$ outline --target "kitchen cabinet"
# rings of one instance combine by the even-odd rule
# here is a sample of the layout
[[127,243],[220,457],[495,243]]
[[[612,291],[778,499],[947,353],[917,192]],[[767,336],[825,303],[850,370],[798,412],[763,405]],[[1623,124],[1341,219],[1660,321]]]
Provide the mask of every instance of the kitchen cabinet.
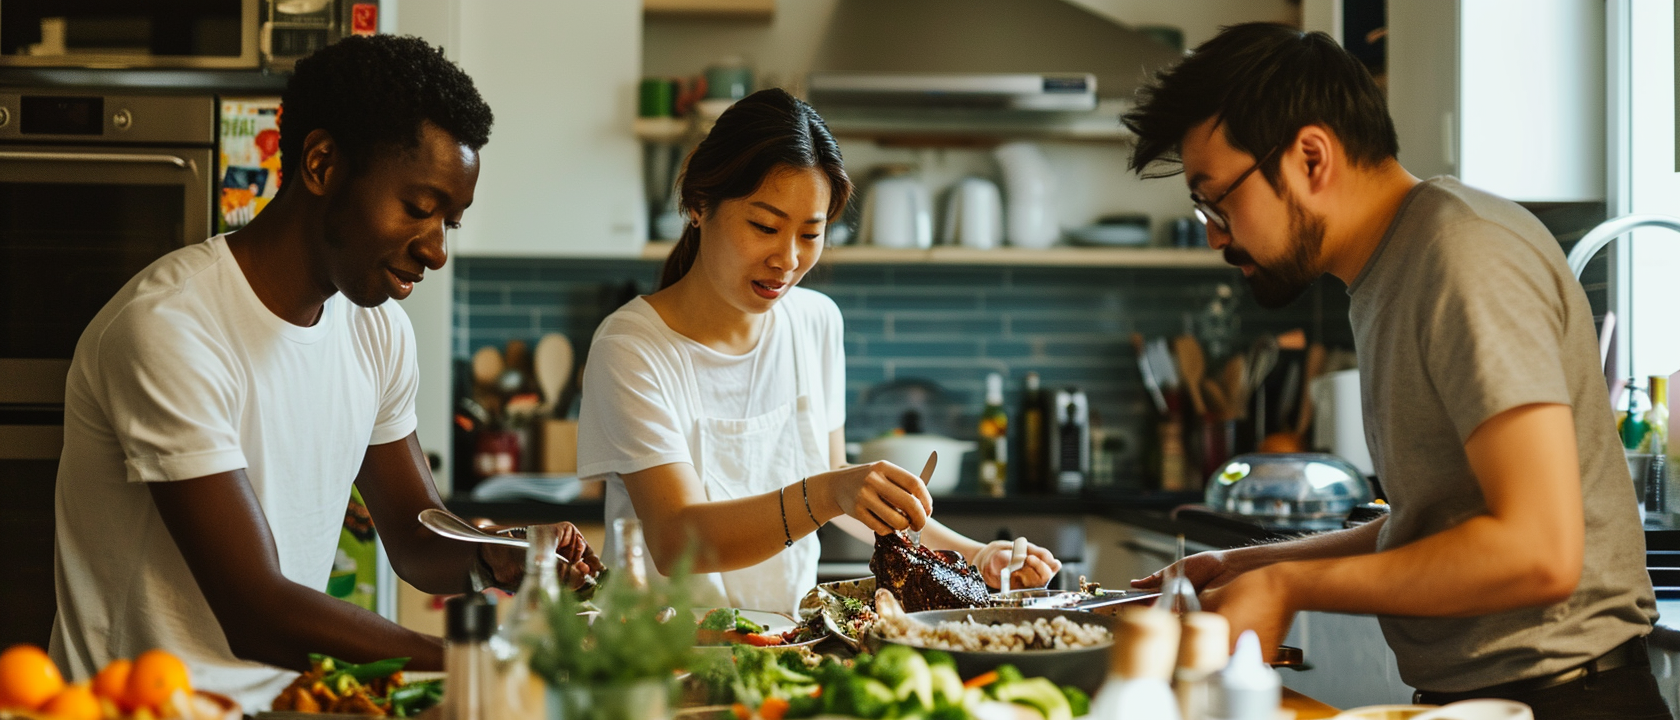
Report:
[[631,132],[641,60],[641,16],[639,3],[568,0],[535,3],[524,0],[406,0],[398,21],[404,33],[413,28],[445,50],[471,77],[496,116],[489,144],[483,149],[474,205],[467,211],[453,251],[465,256],[636,256],[646,236],[645,201],[641,187],[641,149]]
[[[1147,577],[1174,562],[1177,551],[1177,540],[1175,536],[1102,517],[1091,516],[1086,519],[1085,564],[1092,572],[1092,577],[1108,588],[1128,589],[1130,580]],[[1216,549],[1210,546],[1187,540],[1185,552],[1191,554]]]
[[1309,669],[1298,671],[1285,669],[1281,674],[1285,686],[1334,706],[1344,708],[1385,704],[1410,704],[1413,690],[1400,679],[1394,655],[1387,645],[1376,618],[1369,615],[1349,615],[1320,612],[1297,613],[1284,644],[1301,648]]
[[[1523,202],[1597,202],[1605,198],[1605,3],[1592,0],[1409,0],[1388,3],[1388,106],[1399,134],[1400,162],[1419,178],[1448,173],[1475,187]],[[1329,14],[1309,13],[1308,20]]]

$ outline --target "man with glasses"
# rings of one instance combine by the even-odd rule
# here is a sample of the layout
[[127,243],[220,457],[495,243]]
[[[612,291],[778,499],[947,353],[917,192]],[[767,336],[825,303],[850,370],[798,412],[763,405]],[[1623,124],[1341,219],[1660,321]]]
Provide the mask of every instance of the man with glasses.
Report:
[[[1275,647],[1298,610],[1376,614],[1404,678],[1428,704],[1478,697],[1506,697],[1533,705],[1536,718],[1670,718],[1650,671],[1644,640],[1657,613],[1644,562],[1643,532],[1599,365],[1592,312],[1555,239],[1533,215],[1511,202],[1442,177],[1419,181],[1397,162],[1398,140],[1381,93],[1363,67],[1326,35],[1266,23],[1230,27],[1156,78],[1123,121],[1139,136],[1131,167],[1154,177],[1183,171],[1212,246],[1242,270],[1261,305],[1286,305],[1327,272],[1347,283],[1359,361],[1367,439],[1393,511],[1386,518],[1355,528],[1276,544],[1201,554],[1182,563],[1207,605]],[[1159,574],[1136,584],[1157,587]]]

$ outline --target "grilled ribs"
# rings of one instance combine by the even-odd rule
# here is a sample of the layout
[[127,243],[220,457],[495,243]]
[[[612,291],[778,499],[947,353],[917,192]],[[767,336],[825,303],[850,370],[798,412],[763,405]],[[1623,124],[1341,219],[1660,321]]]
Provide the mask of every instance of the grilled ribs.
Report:
[[888,589],[899,601],[906,612],[983,607],[987,605],[989,594],[979,571],[968,564],[954,551],[935,551],[922,546],[912,546],[898,533],[877,536],[869,566],[876,579],[878,588]]

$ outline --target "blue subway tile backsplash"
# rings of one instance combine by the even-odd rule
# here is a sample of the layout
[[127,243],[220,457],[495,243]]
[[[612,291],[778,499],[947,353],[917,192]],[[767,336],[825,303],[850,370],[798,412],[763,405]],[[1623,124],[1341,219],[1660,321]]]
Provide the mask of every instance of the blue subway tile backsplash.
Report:
[[[1257,334],[1299,327],[1331,346],[1351,347],[1346,295],[1339,281],[1323,280],[1287,309],[1263,310],[1248,301],[1240,275],[1224,269],[1177,270],[917,265],[831,265],[814,270],[802,284],[831,296],[845,315],[850,440],[861,440],[891,429],[894,419],[859,406],[868,390],[888,381],[935,380],[966,413],[944,430],[972,439],[988,372],[1005,375],[1008,405],[1015,406],[1025,372],[1038,371],[1045,386],[1078,386],[1088,392],[1091,406],[1105,427],[1138,433],[1149,413],[1129,335],[1168,336],[1183,333],[1187,316],[1203,309],[1222,283],[1237,290],[1243,347]],[[515,338],[532,344],[545,332],[566,333],[584,359],[594,327],[626,298],[654,290],[660,263],[646,260],[463,258],[456,263],[454,356],[463,361],[484,345],[504,346]]]

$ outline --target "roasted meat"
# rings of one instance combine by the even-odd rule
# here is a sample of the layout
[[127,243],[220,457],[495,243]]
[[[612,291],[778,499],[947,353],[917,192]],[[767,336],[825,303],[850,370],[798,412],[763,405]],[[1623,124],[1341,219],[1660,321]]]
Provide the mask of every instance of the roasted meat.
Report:
[[869,568],[876,578],[877,587],[887,589],[896,597],[907,612],[982,607],[988,605],[988,591],[978,569],[969,565],[955,551],[935,551],[922,546],[911,546],[908,541],[897,533],[877,537]]

